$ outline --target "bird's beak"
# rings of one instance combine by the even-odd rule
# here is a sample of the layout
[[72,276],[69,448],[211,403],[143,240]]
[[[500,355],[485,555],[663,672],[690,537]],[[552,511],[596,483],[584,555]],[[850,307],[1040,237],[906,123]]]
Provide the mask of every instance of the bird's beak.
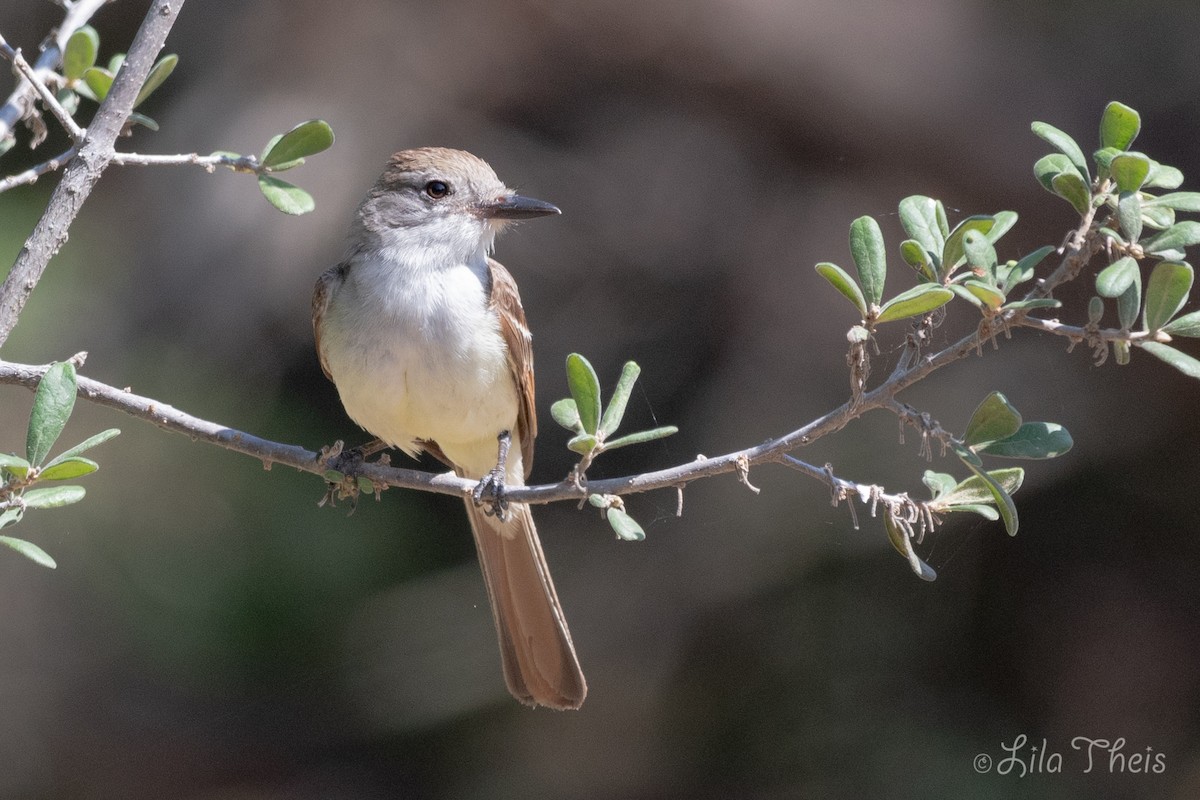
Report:
[[562,213],[559,208],[549,203],[529,197],[513,194],[480,204],[479,209],[480,216],[490,219],[501,219],[512,220],[532,218]]

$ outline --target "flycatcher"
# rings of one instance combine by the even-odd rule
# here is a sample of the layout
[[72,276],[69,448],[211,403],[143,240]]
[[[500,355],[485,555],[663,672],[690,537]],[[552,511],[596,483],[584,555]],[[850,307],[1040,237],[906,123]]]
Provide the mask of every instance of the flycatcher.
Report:
[[501,182],[488,164],[469,153],[443,148],[423,148],[397,152],[357,210],[343,261],[320,275],[313,298],[313,321],[318,354],[325,374],[335,383],[347,414],[376,438],[413,456],[429,451],[461,476],[481,481],[466,505],[498,636],[504,675],[510,692],[523,703],[562,709],[578,708],[586,696],[586,686],[528,506],[503,502],[504,485],[523,486],[531,467],[536,426],[531,338],[514,279],[502,265],[489,257],[496,234],[513,221],[560,213],[554,205],[516,194]]

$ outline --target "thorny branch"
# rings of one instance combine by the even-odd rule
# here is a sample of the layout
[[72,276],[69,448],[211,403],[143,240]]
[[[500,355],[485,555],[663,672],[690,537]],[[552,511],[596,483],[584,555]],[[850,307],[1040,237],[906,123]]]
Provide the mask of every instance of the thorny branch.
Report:
[[[788,454],[846,426],[850,421],[873,409],[887,409],[923,433],[922,455],[932,455],[931,441],[944,447],[951,437],[936,422],[895,399],[897,394],[947,365],[982,350],[982,345],[1010,327],[1027,327],[1067,336],[1085,336],[1083,329],[1028,317],[1024,311],[1004,312],[979,329],[931,355],[911,361],[908,369],[894,371],[885,382],[789,433],[756,446],[714,457],[702,457],[678,466],[625,477],[576,482],[569,477],[558,483],[509,488],[510,501],[534,504],[585,498],[589,494],[621,495],[663,489],[678,490],[692,481],[734,472],[747,486],[750,467],[766,463],[781,463],[829,485],[836,501],[857,497],[874,507],[882,502],[897,521],[925,529],[934,522],[928,504],[901,494],[887,494],[882,488],[837,478],[830,469],[810,465]],[[170,405],[80,376],[77,384],[81,398],[127,413],[169,430],[259,459],[268,467],[278,463],[321,476],[328,469],[320,454],[298,446],[274,442],[186,414]],[[468,495],[476,483],[455,476],[363,463],[359,475],[379,484],[456,495]],[[1095,252],[1089,243],[1090,231],[1080,228],[1075,246],[1069,247],[1054,274],[1034,290],[1044,297],[1058,284],[1077,274]],[[47,367],[0,362],[0,384],[18,384],[34,390]],[[1135,343],[1147,337],[1143,334],[1102,330],[1104,339],[1123,338]]]

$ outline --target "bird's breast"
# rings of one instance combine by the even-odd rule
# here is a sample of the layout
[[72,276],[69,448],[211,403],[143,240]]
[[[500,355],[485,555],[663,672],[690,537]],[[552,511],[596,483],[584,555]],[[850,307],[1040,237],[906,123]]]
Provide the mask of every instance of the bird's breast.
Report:
[[466,265],[410,279],[396,273],[355,266],[330,300],[323,326],[321,347],[347,412],[357,423],[382,440],[412,452],[417,439],[435,440],[455,463],[495,457],[495,438],[502,430],[512,430],[517,417],[518,400],[497,315],[488,305],[484,277]]

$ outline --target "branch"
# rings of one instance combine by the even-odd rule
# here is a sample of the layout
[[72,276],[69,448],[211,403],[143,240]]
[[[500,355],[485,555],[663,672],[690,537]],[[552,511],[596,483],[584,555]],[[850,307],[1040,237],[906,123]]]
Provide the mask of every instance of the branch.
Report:
[[60,154],[48,160],[27,169],[22,172],[0,179],[0,193],[16,187],[35,183],[43,175],[60,169],[79,152],[79,146],[73,146]]
[[113,157],[115,142],[182,6],[184,0],[156,0],[148,11],[110,90],[97,112],[77,155],[72,159],[55,189],[46,210],[30,238],[26,242],[0,290],[0,348],[15,326],[24,306],[52,257],[66,243],[69,228],[96,182]]
[[[97,10],[110,0],[77,0],[67,6],[67,12],[51,43],[41,54],[32,68],[38,83],[45,84],[49,77],[61,64],[63,51],[67,41],[76,30],[85,25]],[[30,111],[36,84],[18,81],[17,86],[0,109],[0,141],[9,136],[16,125]]]
[[0,52],[12,62],[16,70],[34,89],[41,98],[43,103],[55,116],[63,127],[67,129],[73,141],[78,143],[83,139],[85,131],[76,123],[70,113],[66,111],[58,101],[55,95],[24,58],[19,49],[13,49],[1,35],[0,38]]

